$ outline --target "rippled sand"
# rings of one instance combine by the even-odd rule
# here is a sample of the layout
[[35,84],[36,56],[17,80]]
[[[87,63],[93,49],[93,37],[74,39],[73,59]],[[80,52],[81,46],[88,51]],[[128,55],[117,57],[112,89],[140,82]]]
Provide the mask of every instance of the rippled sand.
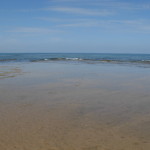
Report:
[[22,73],[20,68],[12,66],[0,66],[0,79],[8,78],[12,77],[16,77],[14,76],[18,75]]
[[78,64],[42,63],[32,63],[30,64],[16,65],[16,67],[27,73],[21,75],[17,75],[13,78],[0,79],[0,149],[3,150],[146,150],[150,149],[150,96],[149,92],[150,86],[150,69],[144,68],[114,65],[104,65]]

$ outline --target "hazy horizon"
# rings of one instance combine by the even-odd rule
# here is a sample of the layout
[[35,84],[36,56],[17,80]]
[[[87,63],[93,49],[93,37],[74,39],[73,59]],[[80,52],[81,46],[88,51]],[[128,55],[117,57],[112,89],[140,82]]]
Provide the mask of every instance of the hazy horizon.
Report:
[[0,54],[115,54],[128,55],[129,54],[130,55],[134,54],[132,55],[150,55],[150,53],[121,53],[117,52],[119,53],[115,52],[110,53],[98,52],[0,52]]

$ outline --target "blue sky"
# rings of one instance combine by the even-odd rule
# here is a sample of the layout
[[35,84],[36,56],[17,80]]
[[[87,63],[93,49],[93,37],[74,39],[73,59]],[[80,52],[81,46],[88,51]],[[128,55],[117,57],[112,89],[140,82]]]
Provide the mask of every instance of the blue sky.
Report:
[[111,53],[150,53],[150,1],[146,0],[76,0],[4,0],[0,0],[0,52],[88,52]]

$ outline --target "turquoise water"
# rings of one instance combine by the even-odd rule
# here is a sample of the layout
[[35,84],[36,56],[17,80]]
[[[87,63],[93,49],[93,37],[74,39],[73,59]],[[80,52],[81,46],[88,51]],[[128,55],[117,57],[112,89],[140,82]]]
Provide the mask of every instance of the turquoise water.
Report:
[[77,62],[83,62],[87,63],[91,62],[96,63],[126,63],[145,64],[150,65],[150,54],[113,54],[95,53],[0,53],[0,63],[9,62],[43,62],[54,61]]

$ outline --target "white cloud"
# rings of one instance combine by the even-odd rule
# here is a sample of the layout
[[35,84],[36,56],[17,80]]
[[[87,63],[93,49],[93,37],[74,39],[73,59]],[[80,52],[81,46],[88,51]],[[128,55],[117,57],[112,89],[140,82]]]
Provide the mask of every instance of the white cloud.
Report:
[[[45,17],[37,17],[34,19],[44,20],[44,21],[57,22],[68,21],[68,19],[57,18]],[[69,21],[71,20],[70,18]]]
[[114,12],[106,10],[97,10],[89,9],[81,8],[67,7],[48,7],[50,8],[45,8],[42,10],[53,11],[60,12],[69,13],[76,14],[85,15],[100,16],[104,16],[113,15],[114,13]]
[[114,0],[81,0],[83,1],[79,0],[49,0],[49,2],[55,2],[52,4],[56,3],[54,4],[58,4],[60,3],[64,5],[68,5],[69,4],[71,6],[77,5],[86,6],[97,6],[102,7],[106,9],[108,8],[109,9],[113,9],[113,10],[117,9],[132,10],[137,10],[150,9],[150,2],[139,1],[133,2],[134,1],[130,1],[126,2],[128,1]]
[[148,2],[142,2],[144,1],[138,2],[140,1],[136,2],[130,2],[132,1],[128,2],[116,0],[100,0],[96,1],[98,0],[93,0],[91,3],[91,5],[101,6],[107,8],[113,9],[117,9],[132,10],[137,10],[150,9],[150,3]]
[[24,33],[46,33],[44,34],[49,33],[56,32],[60,32],[62,31],[55,30],[51,30],[46,28],[42,28],[30,27],[21,27],[14,29],[7,31],[8,32]]
[[106,20],[102,20],[90,19],[82,19],[84,20],[78,19],[80,20],[72,21],[73,22],[63,24],[63,23],[57,25],[57,27],[67,27],[74,28],[85,27],[94,28],[96,27],[104,31],[112,31],[125,32],[127,31],[131,33],[134,32],[148,33],[149,35],[150,31],[150,21],[146,20],[108,20],[110,19]]
[[113,30],[117,31],[117,30],[122,32],[126,30],[132,32],[138,32],[149,33],[150,31],[150,21],[147,19],[138,19],[134,20],[128,19],[129,20],[123,19],[90,19],[82,18],[78,19],[78,18],[73,19],[73,18],[69,19],[57,18],[42,17],[40,17],[42,18],[36,18],[38,19],[53,22],[55,22],[55,27],[61,29],[59,28],[67,27],[72,28],[87,27],[91,28],[98,27],[105,30],[109,31]]
[[99,26],[98,22],[86,22],[80,23],[79,21],[79,23],[65,24],[58,25],[58,27],[94,27]]
[[79,0],[49,0],[49,2],[74,2]]

